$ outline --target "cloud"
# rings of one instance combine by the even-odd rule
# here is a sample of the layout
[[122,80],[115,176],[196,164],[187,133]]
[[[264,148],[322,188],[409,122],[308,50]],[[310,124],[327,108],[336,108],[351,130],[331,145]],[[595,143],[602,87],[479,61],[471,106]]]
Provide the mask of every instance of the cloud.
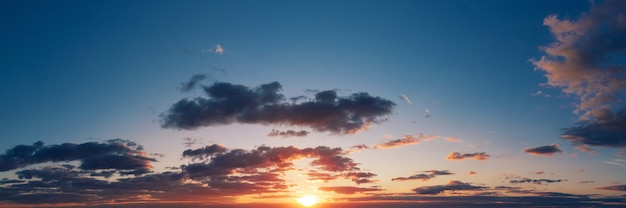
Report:
[[398,139],[392,140],[374,145],[373,148],[376,149],[387,149],[399,147],[409,145],[413,145],[417,144],[422,141],[426,142],[437,139],[444,139],[449,142],[463,142],[462,140],[452,137],[444,137],[436,135],[425,135],[421,133],[416,136],[409,135],[405,135],[402,137]]
[[532,155],[545,156],[551,156],[555,154],[556,153],[560,153],[562,152],[560,149],[558,144],[552,144],[550,145],[542,146],[531,148],[527,148],[522,150],[527,153]]
[[185,129],[190,130],[202,127],[224,125],[235,123],[274,125],[305,126],[319,132],[328,132],[336,134],[351,134],[369,128],[371,123],[378,123],[386,120],[386,116],[390,114],[395,106],[394,102],[378,97],[373,97],[366,93],[355,93],[346,97],[337,96],[336,91],[322,91],[317,93],[314,100],[293,104],[286,102],[285,96],[279,93],[282,86],[277,82],[268,83],[255,88],[250,88],[245,86],[219,82],[209,86],[203,87],[209,98],[182,99],[173,105],[168,111],[161,114],[163,128]]
[[202,52],[203,54],[208,52],[209,53],[223,54],[224,51],[220,44],[217,44],[214,49],[212,48],[207,49],[203,48],[202,47]]
[[227,152],[227,148],[225,146],[218,144],[211,144],[213,145],[209,145],[202,148],[194,149],[188,149],[183,152],[183,157],[190,158],[194,160],[198,159],[199,160],[203,160],[215,154]]
[[474,171],[470,171],[469,173],[468,171],[468,175],[474,175],[478,173]]
[[373,183],[377,181],[369,179],[378,175],[370,172],[348,172],[341,175],[347,179],[351,179],[354,182],[359,185],[359,184],[368,183]]
[[594,183],[596,182],[592,180],[586,180],[584,181],[580,181],[579,184]]
[[509,182],[512,184],[529,183],[535,184],[550,183],[555,183],[565,181],[567,180],[558,179],[554,180],[548,179],[536,179],[522,178],[524,179],[516,180],[510,180]]
[[614,186],[609,186],[597,188],[598,189],[606,190],[619,191],[626,192],[626,185],[612,185]]
[[402,99],[409,104],[412,104],[412,102],[409,98],[409,97],[403,94],[401,95],[400,96],[401,100]]
[[219,54],[223,54],[224,51],[220,44],[217,44],[215,49],[215,53]]
[[146,157],[142,147],[133,142],[119,139],[113,139],[103,143],[97,142],[91,142],[79,144],[71,143],[64,143],[60,145],[51,145],[45,146],[43,142],[39,141],[31,145],[18,145],[6,151],[5,154],[0,155],[0,171],[7,171],[25,167],[31,165],[49,162],[63,162],[80,161],[80,168],[87,170],[113,169],[119,173],[140,175],[146,173],[151,167],[150,163],[157,161],[153,158]]
[[275,137],[279,136],[283,138],[292,137],[303,137],[307,136],[309,132],[304,130],[296,131],[293,130],[281,131],[273,129],[272,130],[267,136],[271,137]]
[[413,189],[414,192],[418,194],[425,195],[434,195],[442,193],[446,191],[473,191],[486,189],[488,187],[476,186],[472,185],[469,183],[465,183],[458,181],[451,181],[446,184],[446,185],[424,186]]
[[387,149],[399,147],[409,145],[418,144],[419,142],[418,138],[416,138],[410,135],[406,135],[402,137],[403,138],[388,141],[383,143],[377,144],[372,147],[375,149]]
[[352,194],[366,192],[378,191],[382,191],[384,189],[376,188],[377,187],[367,188],[348,186],[330,186],[328,187],[319,187],[318,190],[323,191],[334,192],[340,194]]
[[[6,153],[0,156],[4,171],[20,169],[14,173],[18,179],[0,179],[0,201],[6,203],[28,204],[55,203],[76,203],[88,206],[112,202],[121,203],[143,203],[155,201],[184,202],[230,202],[238,196],[262,193],[273,195],[287,192],[294,184],[284,179],[286,171],[295,169],[293,161],[310,158],[310,166],[317,170],[309,172],[308,176],[320,178],[326,176],[328,180],[342,178],[358,184],[374,182],[375,173],[361,172],[353,160],[344,156],[345,152],[340,148],[320,146],[314,148],[280,147],[261,146],[250,150],[238,149],[230,149],[218,144],[209,145],[201,148],[185,150],[182,154],[184,158],[191,161],[172,172],[152,173],[152,167],[148,163],[156,160],[142,157],[150,154],[143,152],[142,147],[130,141],[117,139],[99,143],[94,142],[79,144],[66,143],[59,145],[45,145],[40,142],[30,145],[19,145],[9,149]],[[354,190],[361,193],[369,190]]]
[[491,156],[484,152],[472,153],[468,153],[462,154],[458,152],[453,152],[449,153],[446,159],[449,160],[462,160],[466,159],[485,160],[487,159]]
[[318,172],[313,170],[311,170],[303,175],[307,176],[307,179],[312,181],[319,180],[325,182],[329,182],[327,181],[338,179],[338,177],[340,176],[329,173]]
[[447,170],[441,170],[443,171],[435,170],[429,170],[425,171],[421,171],[425,173],[419,174],[418,174],[408,177],[401,177],[393,178],[390,180],[395,181],[400,181],[415,180],[426,181],[430,179],[437,177],[435,176],[446,175],[454,175],[454,173],[452,173]]
[[581,147],[577,149],[587,152],[595,152],[587,146],[611,147],[622,148],[626,147],[626,129],[622,127],[626,125],[626,107],[614,114],[609,111],[595,111],[604,113],[595,113],[603,116],[598,116],[595,122],[582,122],[577,126],[564,129],[561,138],[571,141],[575,145]]
[[551,97],[551,95],[549,94],[547,94],[543,92],[540,90],[536,92],[531,94],[533,96],[540,96],[547,97]]
[[626,14],[626,2],[618,0],[608,0],[601,4],[593,6],[589,12],[581,14],[577,20],[559,19],[555,14],[544,19],[544,25],[548,26],[556,41],[542,49],[548,54],[539,60],[531,60],[537,69],[546,73],[547,85],[559,88],[565,93],[575,95],[579,100],[576,112],[581,114],[581,124],[565,129],[561,138],[572,141],[574,145],[585,145],[622,148],[626,146],[626,136],[624,128],[617,128],[626,124],[623,102],[624,98],[623,93],[626,89],[626,69],[623,62],[619,61],[626,49],[626,22],[623,18]]
[[197,75],[193,75],[188,81],[181,84],[180,91],[183,92],[188,92],[192,90],[201,82],[208,79],[209,77],[208,75],[204,74],[195,74]]

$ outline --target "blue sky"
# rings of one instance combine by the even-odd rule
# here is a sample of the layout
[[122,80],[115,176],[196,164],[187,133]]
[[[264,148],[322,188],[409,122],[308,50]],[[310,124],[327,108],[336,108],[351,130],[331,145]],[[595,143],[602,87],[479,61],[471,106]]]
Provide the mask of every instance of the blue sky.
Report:
[[[174,173],[200,184],[218,180],[209,176],[197,178],[186,169],[195,164],[213,165],[209,158],[182,154],[185,150],[200,149],[218,144],[231,150],[253,151],[259,147],[299,147],[293,170],[281,172],[286,184],[296,185],[270,193],[287,204],[304,194],[315,194],[325,203],[370,198],[383,200],[392,195],[415,194],[405,201],[422,200],[420,192],[443,189],[434,195],[509,197],[527,196],[548,197],[549,193],[572,194],[568,198],[591,197],[600,201],[608,196],[624,203],[625,147],[623,105],[624,46],[623,4],[615,1],[356,1],[2,1],[0,5],[1,25],[0,94],[0,146],[4,165],[15,162],[10,150],[42,140],[44,147],[31,146],[39,151],[66,143],[120,145],[130,148],[101,155],[80,155],[64,159],[23,159],[23,164],[0,173],[0,178],[20,181],[1,183],[2,191],[16,193],[18,185],[29,187],[43,177],[25,177],[25,170],[61,170],[76,177],[91,173],[115,172],[112,177],[92,176],[94,180],[115,184]],[[268,93],[282,95],[286,99],[256,106],[256,110],[278,106],[290,114],[269,114],[248,121],[239,114],[222,117],[211,114],[204,123],[187,129],[176,126],[187,121],[174,119],[167,127],[167,115],[184,114],[193,120],[198,113],[175,108],[175,103],[199,97],[219,104],[220,99],[206,94],[204,90],[218,92],[243,86],[250,90],[236,96],[256,96],[263,85],[278,81],[282,89]],[[351,102],[365,109],[382,108],[384,112],[363,112],[350,115],[369,125],[358,125],[359,132],[329,131],[333,123],[318,123],[317,117],[338,118],[332,113],[297,106],[322,105],[313,98],[326,90],[336,93],[334,111],[343,112],[340,101]],[[360,173],[370,173],[376,176],[356,177],[369,182],[354,184],[348,170],[326,172],[330,166],[309,163],[324,153],[306,151],[319,146],[343,149],[340,155],[359,164]],[[126,158],[141,159],[145,172],[128,174],[129,169],[116,166],[93,168],[94,159],[121,154]],[[248,193],[232,193],[232,203],[267,202]],[[267,135],[274,129],[284,132],[289,130],[306,132],[306,136],[284,137]],[[326,182],[303,177],[312,170],[334,176]],[[181,92],[181,86],[196,74],[203,78],[188,92]],[[123,202],[133,201],[148,203],[130,194],[110,197]],[[332,192],[329,187],[351,187],[355,194]],[[358,98],[374,99],[381,103],[376,106],[359,102]],[[24,203],[8,195],[0,200],[4,203]],[[391,179],[420,175],[421,179],[400,181]],[[446,159],[455,152],[469,156],[459,159]],[[191,196],[185,203],[208,203]],[[227,177],[257,176],[252,173],[237,173]],[[153,195],[154,199],[167,203],[171,198]],[[227,95],[225,110],[235,106]],[[142,145],[143,149],[135,149],[126,139]],[[448,171],[454,174],[438,175],[430,170]],[[223,151],[210,157],[227,156],[229,152]],[[347,117],[333,122],[355,122]],[[288,98],[308,97],[293,103]],[[374,147],[386,143],[394,149]],[[210,123],[217,119],[231,119],[227,122]],[[368,145],[357,152],[354,145]],[[65,194],[84,194],[80,189]],[[71,183],[57,178],[55,184]],[[301,121],[300,112],[311,120]],[[218,89],[214,83],[228,84]],[[490,155],[481,160],[478,153]],[[365,91],[367,96],[354,96]]]

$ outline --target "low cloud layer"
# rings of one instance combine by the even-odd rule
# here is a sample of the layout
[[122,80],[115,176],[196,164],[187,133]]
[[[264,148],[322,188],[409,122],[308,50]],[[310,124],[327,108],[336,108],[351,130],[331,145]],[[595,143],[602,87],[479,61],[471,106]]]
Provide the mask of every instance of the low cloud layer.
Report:
[[523,149],[523,151],[529,154],[534,155],[547,156],[551,156],[557,153],[561,153],[562,152],[558,144],[552,144],[550,145],[542,146],[531,148],[529,148]]
[[[288,192],[294,184],[285,179],[285,171],[297,169],[293,162],[303,159],[310,159],[309,166],[315,169],[309,176],[322,177],[327,176],[329,180],[344,179],[357,184],[374,183],[375,173],[360,171],[356,162],[346,156],[342,149],[319,146],[314,148],[280,147],[261,146],[251,150],[237,149],[230,149],[218,144],[209,145],[201,148],[185,150],[182,154],[184,159],[190,159],[189,163],[167,172],[153,173],[150,163],[157,160],[143,156],[148,154],[138,144],[125,140],[117,139],[104,142],[91,142],[79,144],[66,143],[59,145],[45,145],[40,142],[30,145],[19,145],[9,149],[0,156],[0,165],[2,172],[16,170],[14,179],[0,179],[0,202],[21,204],[64,203],[74,203],[95,205],[114,201],[118,203],[144,203],[158,200],[173,202],[189,201],[218,202],[234,201],[233,197],[260,193],[275,194]],[[336,188],[337,193],[351,193],[380,190],[376,188],[362,189]]]
[[489,158],[491,156],[484,152],[472,153],[467,153],[463,154],[458,152],[452,152],[450,153],[449,153],[446,159],[449,160],[463,160],[468,159],[481,160],[485,160]]
[[513,180],[508,181],[512,184],[528,183],[535,184],[554,183],[562,182],[567,180],[559,179],[554,179],[556,180],[548,179],[536,179],[522,178],[524,179],[514,180]]
[[556,16],[548,16],[544,21],[544,25],[548,26],[556,41],[542,49],[548,54],[539,60],[532,61],[537,70],[544,71],[548,80],[547,85],[561,89],[567,94],[575,95],[579,99],[576,112],[580,114],[581,123],[564,131],[562,137],[573,142],[574,145],[584,145],[621,148],[626,146],[626,131],[623,127],[626,123],[624,108],[624,93],[626,89],[626,68],[623,61],[623,54],[626,50],[626,22],[623,18],[626,14],[626,2],[619,0],[608,0],[593,6],[589,12],[581,14],[579,18],[574,20],[560,19]]
[[329,187],[319,187],[318,190],[323,191],[334,192],[340,194],[348,194],[348,195],[352,194],[365,192],[382,191],[383,189],[378,188],[374,187],[370,188],[357,187],[349,186],[331,186]]
[[420,174],[416,174],[408,177],[401,177],[393,178],[390,180],[395,181],[402,181],[415,180],[426,181],[436,177],[436,176],[447,175],[454,175],[454,173],[452,173],[447,170],[440,170],[442,171],[436,170],[427,170]]
[[391,101],[378,97],[371,96],[367,93],[355,93],[349,96],[338,96],[335,90],[317,92],[312,100],[296,103],[290,103],[280,91],[282,87],[278,82],[267,83],[255,88],[228,83],[217,82],[210,86],[202,86],[208,98],[183,99],[174,104],[169,110],[161,115],[163,128],[168,128],[192,130],[202,127],[224,125],[235,123],[274,125],[283,125],[307,127],[319,132],[329,132],[335,134],[351,134],[369,128],[371,124],[382,122],[393,111],[395,104]]
[[139,175],[147,173],[151,167],[150,162],[156,162],[155,158],[146,157],[142,147],[133,142],[118,139],[102,142],[91,142],[79,144],[71,143],[65,143],[58,145],[44,145],[42,141],[37,142],[32,145],[19,145],[7,150],[4,154],[0,155],[0,171],[8,171],[26,167],[31,165],[40,164],[48,162],[66,162],[79,161],[81,169],[90,171],[107,170],[116,172],[122,174],[130,174]]
[[458,181],[451,181],[446,184],[446,185],[424,186],[413,189],[414,192],[418,194],[425,195],[434,195],[442,193],[448,191],[474,191],[486,189],[488,187],[476,186],[472,185],[469,183],[465,183]]
[[619,191],[626,192],[626,185],[613,185],[615,186],[611,186],[596,188],[599,189],[606,190]]

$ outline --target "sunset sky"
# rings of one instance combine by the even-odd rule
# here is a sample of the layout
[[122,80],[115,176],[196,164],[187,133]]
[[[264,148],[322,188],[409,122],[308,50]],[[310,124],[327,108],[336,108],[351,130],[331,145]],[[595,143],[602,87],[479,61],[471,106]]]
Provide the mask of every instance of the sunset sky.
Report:
[[211,207],[304,207],[296,201],[307,194],[320,200],[313,207],[492,207],[563,206],[567,207],[626,206],[626,1],[610,0],[441,1],[437,0],[403,1],[266,1],[248,0],[226,1],[121,1],[36,1],[0,0],[0,197],[0,207],[81,206],[120,207],[170,207],[196,205]]

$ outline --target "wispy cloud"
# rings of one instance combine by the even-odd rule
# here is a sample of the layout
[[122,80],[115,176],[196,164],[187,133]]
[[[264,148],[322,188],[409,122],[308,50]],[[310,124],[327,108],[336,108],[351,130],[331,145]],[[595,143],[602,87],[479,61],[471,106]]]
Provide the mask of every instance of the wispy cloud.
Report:
[[365,188],[361,187],[345,186],[329,186],[327,187],[319,187],[318,190],[323,191],[334,192],[340,194],[348,194],[348,195],[357,193],[368,192],[380,191],[384,190],[377,187]]
[[278,124],[294,126],[305,126],[320,132],[329,132],[337,134],[352,134],[369,128],[371,124],[385,121],[387,116],[392,112],[395,104],[391,101],[378,97],[371,96],[367,93],[356,93],[346,97],[337,96],[336,92],[332,90],[317,92],[314,100],[293,104],[286,102],[285,96],[279,92],[282,87],[278,82],[267,83],[255,88],[250,88],[245,86],[219,82],[209,86],[203,87],[209,98],[184,99],[177,102],[167,111],[162,114],[162,127],[180,129],[196,129],[201,127],[223,125],[234,123],[265,124]]
[[413,175],[408,177],[401,177],[393,178],[390,180],[395,181],[402,181],[415,180],[426,181],[441,175],[454,175],[454,173],[452,173],[447,170],[441,170],[443,171],[435,170],[429,170],[425,171],[421,171],[425,173]]
[[564,181],[566,181],[567,180],[559,179],[554,179],[556,180],[548,179],[537,179],[521,178],[523,179],[516,180],[512,180],[508,181],[512,184],[527,183],[535,184],[552,183],[556,183]]
[[202,52],[203,54],[206,53],[210,53],[223,54],[224,52],[224,50],[220,44],[218,44],[214,47],[216,48],[207,48],[209,49],[202,48]]
[[462,154],[458,152],[453,152],[449,153],[446,159],[449,160],[462,160],[466,159],[485,160],[487,159],[491,156],[484,152],[472,153],[468,153]]
[[399,147],[409,145],[413,145],[418,144],[421,142],[426,142],[438,139],[442,139],[447,141],[450,142],[463,142],[463,141],[457,138],[453,137],[446,137],[435,135],[426,135],[421,133],[415,136],[411,135],[405,135],[398,139],[391,140],[377,144],[372,147],[375,149],[387,149]]
[[626,185],[612,185],[614,186],[609,186],[597,188],[598,189],[606,190],[619,191],[626,192]]
[[402,99],[409,104],[412,104],[412,102],[409,97],[403,94],[401,95],[400,96],[401,100]]
[[525,152],[532,155],[545,156],[551,156],[557,153],[561,153],[562,152],[560,149],[558,144],[552,144],[550,145],[542,146],[531,148],[527,148],[522,150]]
[[540,90],[536,92],[531,94],[533,96],[538,96],[547,97],[551,97],[551,95],[543,92]]
[[195,74],[197,75],[193,75],[188,81],[181,84],[180,91],[183,92],[188,92],[192,90],[198,86],[200,82],[201,82],[208,79],[209,77],[209,75],[205,74]]
[[271,129],[273,130],[266,136],[273,137],[277,137],[279,136],[283,138],[294,137],[304,137],[308,135],[309,133],[309,132],[304,130],[296,131],[293,130],[281,131],[275,129]]

